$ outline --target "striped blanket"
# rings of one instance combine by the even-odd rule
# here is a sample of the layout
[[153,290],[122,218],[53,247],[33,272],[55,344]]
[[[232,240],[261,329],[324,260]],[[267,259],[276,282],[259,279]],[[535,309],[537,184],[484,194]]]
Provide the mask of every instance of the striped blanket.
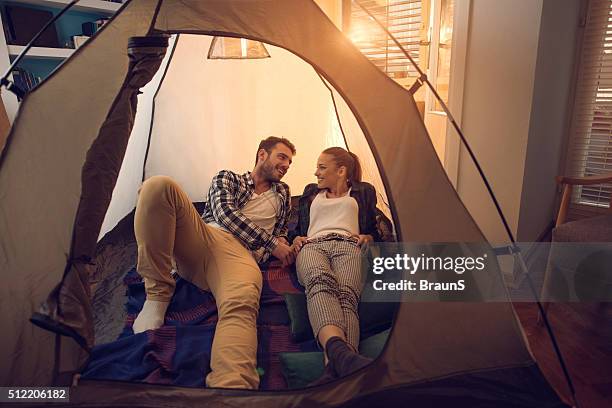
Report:
[[[134,268],[126,275],[124,282],[127,287],[127,316],[123,330],[117,340],[96,346],[91,353],[90,360],[82,375],[85,379],[103,379],[146,382],[156,384],[169,384],[201,387],[209,370],[210,353],[217,317],[215,302],[211,293],[199,289],[185,280],[178,278],[175,293],[167,312],[165,325],[159,329],[134,335],[132,329],[133,322],[144,302],[145,296],[144,285]],[[278,355],[282,352],[297,351],[315,351],[314,340],[296,344],[291,338],[289,317],[282,293],[296,293],[304,291],[295,277],[295,272],[288,268],[281,268],[279,261],[272,261],[263,272],[263,284],[258,321],[258,370],[261,376],[260,389],[268,390],[288,388],[282,373]]]

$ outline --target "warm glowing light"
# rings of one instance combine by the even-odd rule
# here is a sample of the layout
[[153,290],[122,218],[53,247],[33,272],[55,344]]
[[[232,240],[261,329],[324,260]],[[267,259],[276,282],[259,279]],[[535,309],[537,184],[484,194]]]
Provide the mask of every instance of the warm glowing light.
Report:
[[368,16],[368,19],[360,19],[352,22],[348,35],[349,39],[355,44],[361,47],[375,47],[375,41],[379,39],[381,35],[381,31],[372,18]]
[[243,38],[240,39],[241,51],[241,55],[244,59],[247,55],[247,40]]
[[269,58],[270,56],[263,43],[256,41],[242,38],[220,37],[214,37],[211,44],[208,54],[208,59],[252,59]]

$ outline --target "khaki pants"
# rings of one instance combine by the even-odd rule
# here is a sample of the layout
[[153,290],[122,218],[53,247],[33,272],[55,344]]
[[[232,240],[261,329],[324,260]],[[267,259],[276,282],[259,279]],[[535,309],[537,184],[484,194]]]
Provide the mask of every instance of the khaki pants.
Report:
[[135,216],[135,233],[138,246],[138,271],[144,280],[148,300],[170,301],[176,284],[171,276],[172,258],[176,259],[179,275],[203,289],[212,291],[218,308],[218,319],[211,354],[211,372],[206,379],[207,386],[214,387],[256,389],[260,383],[256,367],[257,339],[256,322],[262,285],[262,273],[251,255],[232,234],[204,223],[185,192],[170,177],[156,176],[145,181],[140,191]]

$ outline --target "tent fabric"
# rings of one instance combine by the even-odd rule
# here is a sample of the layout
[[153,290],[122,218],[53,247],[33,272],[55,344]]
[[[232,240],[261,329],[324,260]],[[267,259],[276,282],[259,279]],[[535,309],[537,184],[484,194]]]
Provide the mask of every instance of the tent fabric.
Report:
[[[41,312],[36,315],[33,321],[43,328],[55,328],[59,325],[59,329],[74,332],[85,348],[90,349],[94,343],[93,318],[91,307],[89,283],[92,274],[91,261],[95,251],[98,233],[101,227],[118,175],[133,125],[137,106],[137,91],[149,82],[159,67],[166,50],[167,37],[138,37],[142,40],[162,40],[156,44],[141,46],[129,46],[128,51],[130,62],[128,74],[107,118],[102,125],[98,136],[87,153],[82,172],[82,186],[81,199],[77,211],[73,236],[73,242],[68,272],[43,305]],[[54,323],[49,323],[50,318]]]
[[272,392],[261,392],[221,389],[199,389],[170,386],[155,386],[115,381],[81,381],[78,387],[71,390],[71,401],[80,406],[100,406],[100,401],[113,406],[134,406],[134,395],[139,396],[139,406],[156,407],[169,407],[179,401],[181,406],[196,406],[204,401],[212,406],[241,407],[259,405],[273,408],[291,406],[355,407],[390,406],[418,406],[471,408],[476,407],[515,408],[561,408],[570,406],[560,401],[548,384],[535,364],[523,366],[500,368],[460,374],[452,377],[433,378],[429,380],[412,384],[397,384],[382,389],[376,380],[376,375],[380,375],[384,367],[370,367],[367,387],[357,395],[350,395],[356,391],[339,381],[312,388]]
[[[58,291],[66,290],[65,309],[75,311],[64,323],[80,331],[89,344],[89,326],[86,302],[82,297],[88,273],[70,262],[70,253],[87,256],[100,232],[101,214],[106,212],[117,175],[97,162],[106,157],[90,157],[91,174],[81,172],[89,148],[103,140],[100,130],[131,71],[126,51],[128,38],[148,34],[175,34],[222,35],[257,40],[281,48],[301,58],[325,78],[345,101],[364,135],[383,181],[398,237],[405,242],[487,242],[450,183],[438,158],[410,93],[384,75],[352,45],[311,0],[131,0],[102,31],[82,47],[23,101],[0,162],[0,264],[4,283],[0,293],[3,325],[9,334],[3,340],[0,380],[4,385],[48,384],[53,379],[53,335],[30,325],[26,320],[58,283]],[[504,398],[487,388],[487,379],[507,385],[510,395],[536,399],[543,406],[558,404],[533,362],[510,303],[404,303],[400,305],[389,340],[381,356],[370,366],[338,381],[315,389],[276,393],[209,389],[199,390],[142,387],[134,384],[86,383],[75,388],[71,396],[85,405],[98,403],[102,394],[105,404],[128,404],[137,397],[150,406],[174,403],[179,397],[184,403],[205,396],[207,403],[240,406],[257,403],[269,406],[293,406],[299,403],[339,405],[380,393],[419,389],[419,384],[432,383],[445,378],[463,385],[463,379],[485,377],[473,383],[480,393],[479,401],[498,401]],[[95,208],[96,217],[81,219],[77,211],[88,190],[82,186],[99,176],[108,177],[96,194],[102,205]],[[477,286],[504,288],[496,262],[489,262],[487,272],[477,276]],[[122,134],[115,134],[111,157],[121,157],[130,126],[120,126]],[[542,383],[542,392],[534,392],[511,374],[520,371],[529,381]],[[164,128],[157,114],[153,116],[153,135]],[[464,245],[464,256],[474,255],[478,246]],[[445,393],[446,384],[430,388],[431,394]],[[208,135],[172,135],[178,137],[204,138]],[[126,156],[122,162],[135,160],[136,156]],[[74,266],[77,273],[64,274]],[[175,156],[165,160],[181,160]]]
[[0,289],[0,309],[2,313],[2,325],[10,335],[3,336],[0,359],[3,363],[0,372],[0,382],[7,385],[41,384],[50,382],[53,365],[54,335],[31,325],[28,320],[63,277],[71,247],[75,218],[81,195],[82,169],[87,151],[95,139],[127,75],[129,62],[126,50],[128,37],[145,35],[149,30],[157,5],[156,1],[136,1],[126,5],[113,20],[112,28],[104,27],[88,45],[79,49],[22,101],[0,161],[0,273],[4,283]]
[[130,60],[130,65],[124,85],[118,95],[108,117],[102,125],[98,136],[89,150],[83,166],[81,200],[77,213],[73,251],[73,258],[89,260],[95,251],[98,235],[114,189],[134,123],[138,101],[137,96],[139,89],[146,85],[158,70],[165,54],[168,42],[166,37],[151,37],[161,39],[158,44],[139,46],[135,44],[127,49]]

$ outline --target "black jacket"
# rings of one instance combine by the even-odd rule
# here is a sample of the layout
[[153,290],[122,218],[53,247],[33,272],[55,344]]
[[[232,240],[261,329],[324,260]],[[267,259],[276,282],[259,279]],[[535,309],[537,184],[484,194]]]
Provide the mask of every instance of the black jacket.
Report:
[[[375,241],[379,241],[380,237],[376,223],[376,212],[377,195],[374,187],[370,184],[366,182],[360,182],[354,181],[352,183],[350,195],[358,202],[358,219],[360,234],[368,234],[372,236]],[[315,183],[306,186],[302,195],[299,200],[298,211],[298,224],[294,234],[289,238],[293,239],[296,236],[306,236],[308,231],[310,219],[310,207],[313,200],[320,191]]]

